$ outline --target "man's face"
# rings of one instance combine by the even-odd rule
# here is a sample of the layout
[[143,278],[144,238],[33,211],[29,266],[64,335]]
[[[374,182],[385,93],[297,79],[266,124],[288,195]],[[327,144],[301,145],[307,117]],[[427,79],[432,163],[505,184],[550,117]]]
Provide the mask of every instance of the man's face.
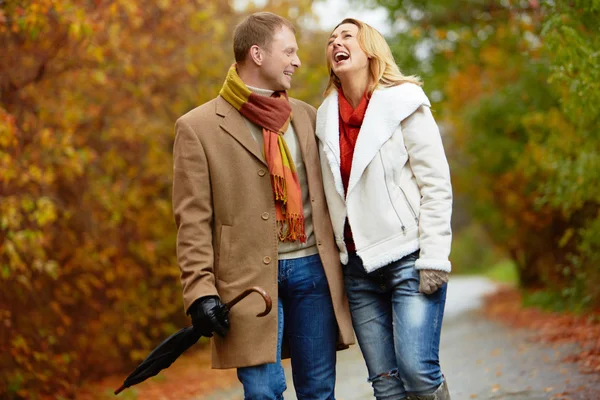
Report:
[[283,26],[275,32],[270,48],[262,49],[263,59],[260,70],[260,75],[262,88],[276,91],[289,90],[291,86],[292,76],[301,63],[297,55],[298,47],[294,33],[287,26]]

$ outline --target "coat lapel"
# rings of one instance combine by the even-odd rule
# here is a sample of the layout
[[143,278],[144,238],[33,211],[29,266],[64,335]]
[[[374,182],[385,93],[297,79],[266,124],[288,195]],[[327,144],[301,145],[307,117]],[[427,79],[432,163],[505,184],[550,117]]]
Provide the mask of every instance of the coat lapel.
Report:
[[302,154],[306,165],[306,157],[309,153],[308,152],[308,146],[310,137],[314,135],[309,117],[304,109],[291,99],[290,98],[290,103],[292,110],[292,124],[299,143]]
[[245,121],[239,112],[225,100],[221,97],[218,97],[216,108],[216,113],[223,118],[219,126],[226,132],[236,139],[239,143],[264,164],[266,165],[260,147],[252,135]]
[[[347,193],[349,194],[358,183],[365,170],[384,144],[390,139],[402,121],[414,112],[422,105],[430,106],[429,101],[420,86],[408,83],[388,88],[375,90],[370,100],[357,140],[354,152]],[[341,197],[345,198],[340,168],[339,123],[339,116],[338,95],[337,91],[333,91],[327,98],[318,110],[317,123],[317,135],[324,144],[324,150],[327,156],[337,190]]]
[[311,137],[314,137],[314,131],[311,126],[310,118],[302,106],[298,105],[294,100],[290,99],[290,104],[292,107],[292,125],[296,134],[304,162],[305,169],[309,167],[310,161],[306,158],[311,154],[308,150]]
[[336,190],[344,201],[345,196],[340,168],[341,164],[340,156],[339,135],[339,118],[338,95],[337,91],[333,91],[324,101],[319,108],[317,113],[316,134],[319,139],[328,162],[329,168],[333,176]]
[[352,161],[352,166],[348,186],[348,194],[355,187],[363,173],[369,164],[377,154],[383,145],[392,135],[400,123],[399,114],[389,107],[391,106],[387,103],[394,100],[389,98],[387,89],[375,91],[370,99],[360,131],[358,136]]

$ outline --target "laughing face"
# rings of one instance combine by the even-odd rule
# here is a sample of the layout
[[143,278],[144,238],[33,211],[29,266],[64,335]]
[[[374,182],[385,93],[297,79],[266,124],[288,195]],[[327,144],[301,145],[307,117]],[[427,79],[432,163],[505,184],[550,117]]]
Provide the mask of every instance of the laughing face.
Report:
[[330,36],[327,49],[327,58],[333,72],[340,78],[354,72],[369,68],[369,60],[366,54],[359,44],[358,37],[359,27],[350,23],[346,23],[337,27]]
[[277,91],[286,90],[290,90],[293,75],[295,71],[301,64],[300,60],[297,55],[298,47],[294,33],[287,26],[282,26],[274,35],[269,49],[261,50],[262,61],[260,71],[260,87],[266,89]]

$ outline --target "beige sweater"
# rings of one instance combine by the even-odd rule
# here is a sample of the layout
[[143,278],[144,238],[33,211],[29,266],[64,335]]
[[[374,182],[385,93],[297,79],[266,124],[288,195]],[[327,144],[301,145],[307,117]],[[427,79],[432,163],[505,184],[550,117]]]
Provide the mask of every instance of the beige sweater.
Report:
[[[284,135],[284,138],[292,156],[296,168],[299,181],[301,187],[303,208],[305,220],[305,231],[307,239],[304,244],[298,241],[292,242],[279,242],[278,251],[279,259],[290,259],[304,257],[318,253],[315,237],[313,233],[312,212],[308,189],[307,178],[304,163],[298,141],[292,125],[290,123],[288,129]],[[262,128],[245,118],[244,119],[254,138],[262,150],[264,141],[263,138]],[[267,96],[271,96],[273,91],[247,86],[251,91],[257,94]]]

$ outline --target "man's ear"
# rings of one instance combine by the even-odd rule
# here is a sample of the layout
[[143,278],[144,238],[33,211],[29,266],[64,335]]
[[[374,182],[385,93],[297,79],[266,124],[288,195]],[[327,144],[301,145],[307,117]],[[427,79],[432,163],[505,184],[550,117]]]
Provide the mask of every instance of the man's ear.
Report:
[[249,54],[251,59],[256,65],[261,66],[263,61],[263,54],[261,49],[258,45],[254,45],[249,49]]

